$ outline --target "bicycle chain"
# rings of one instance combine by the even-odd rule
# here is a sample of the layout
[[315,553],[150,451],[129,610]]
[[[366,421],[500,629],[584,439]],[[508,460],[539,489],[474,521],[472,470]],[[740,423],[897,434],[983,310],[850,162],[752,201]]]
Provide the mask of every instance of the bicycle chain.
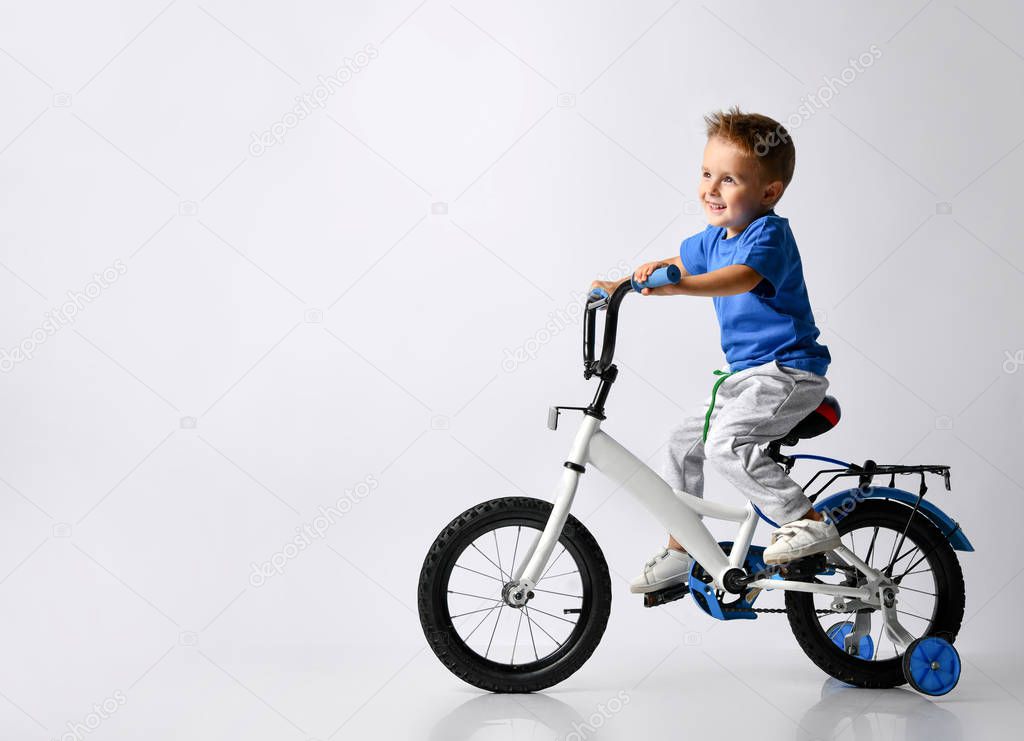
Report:
[[[761,614],[784,614],[789,611],[785,608],[740,608],[721,606],[722,612],[751,612]],[[823,608],[814,610],[818,615],[827,614],[840,613],[841,611]]]

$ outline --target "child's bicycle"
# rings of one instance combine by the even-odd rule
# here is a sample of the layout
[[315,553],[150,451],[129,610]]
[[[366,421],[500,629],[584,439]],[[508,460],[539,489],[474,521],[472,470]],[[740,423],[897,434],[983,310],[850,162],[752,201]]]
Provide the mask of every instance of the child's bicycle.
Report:
[[[944,695],[956,685],[962,667],[953,643],[961,625],[965,602],[964,578],[955,551],[974,551],[958,524],[925,497],[925,473],[940,474],[949,490],[948,465],[858,465],[816,455],[784,455],[780,448],[823,433],[838,422],[840,409],[831,396],[786,435],[770,443],[765,450],[788,473],[798,459],[811,459],[839,466],[817,472],[803,489],[822,476],[832,474],[810,498],[838,527],[843,544],[831,552],[767,567],[761,557],[764,548],[750,544],[761,513],[750,503],[743,507],[702,500],[670,487],[661,477],[601,429],[607,397],[618,372],[613,360],[619,306],[629,292],[679,281],[678,268],[660,268],[642,285],[625,282],[610,295],[598,290],[589,297],[584,322],[584,378],[598,377],[597,392],[588,407],[551,407],[547,426],[555,430],[562,410],[582,411],[582,421],[570,451],[553,502],[518,496],[493,499],[466,510],[442,529],[424,560],[417,589],[420,620],[430,646],[446,667],[466,682],[493,692],[531,692],[560,683],[583,665],[600,641],[610,612],[611,590],[608,566],[594,537],[570,512],[579,479],[590,464],[635,496],[695,559],[688,582],[644,595],[645,606],[652,607],[689,595],[700,609],[718,620],[755,619],[760,613],[786,613],[795,637],[809,658],[829,675],[855,686],[882,688],[908,683],[927,695]],[[734,541],[717,543],[699,516],[738,523]],[[763,590],[784,590],[786,609],[760,609],[753,606]],[[825,489],[840,477],[857,477],[858,485],[815,501]],[[897,473],[920,475],[918,494],[895,487]],[[595,360],[596,314],[606,309],[600,359]],[[889,476],[888,485],[872,485],[873,478]]]

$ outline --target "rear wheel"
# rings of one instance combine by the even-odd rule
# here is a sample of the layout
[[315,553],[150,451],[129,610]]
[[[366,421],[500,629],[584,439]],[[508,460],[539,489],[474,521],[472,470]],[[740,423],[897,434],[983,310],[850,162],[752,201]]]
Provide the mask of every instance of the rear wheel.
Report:
[[[867,500],[861,502],[836,524],[844,545],[875,569],[889,568],[899,587],[897,611],[901,625],[914,637],[939,636],[952,643],[958,633],[964,613],[965,589],[962,571],[954,550],[939,530],[920,512],[913,516],[911,507],[890,501]],[[811,660],[828,674],[848,684],[877,688],[898,686],[905,682],[902,653],[884,632],[881,613],[876,610],[869,613],[869,631],[847,652],[845,637],[854,631],[856,612],[838,613],[831,611],[832,598],[826,595],[786,592],[785,599],[789,621],[798,643]],[[814,578],[819,582],[851,586],[863,586],[863,576],[829,553],[829,564],[837,567],[834,576],[821,575]]]
[[533,692],[559,683],[580,668],[600,642],[610,613],[611,589],[608,567],[598,544],[583,524],[571,514],[531,597],[523,607],[512,607],[502,595],[518,562],[544,528],[551,511],[552,503],[525,497],[508,497],[492,500],[466,510],[445,527],[431,546],[421,569],[418,592],[419,617],[430,647],[446,667],[466,682],[492,692]]

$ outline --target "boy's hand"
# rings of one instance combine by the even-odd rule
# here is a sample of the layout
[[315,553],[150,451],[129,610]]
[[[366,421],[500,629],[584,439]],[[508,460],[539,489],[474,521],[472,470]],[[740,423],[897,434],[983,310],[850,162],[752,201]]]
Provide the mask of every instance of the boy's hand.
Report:
[[[655,270],[670,265],[670,263],[662,261],[653,261],[641,265],[634,271],[633,278],[639,283],[646,281]],[[646,288],[644,292],[646,294]]]
[[[638,267],[634,273],[633,277],[639,284],[647,280],[654,271],[660,268],[665,267],[672,264],[664,261],[652,261],[644,264]],[[642,295],[650,295],[651,289],[646,287],[640,290]]]
[[597,288],[602,288],[610,297],[616,289],[616,288],[628,279],[617,281],[608,281],[594,280],[590,287],[591,291]]
[[[592,282],[591,289],[600,288],[606,291],[609,296],[622,284],[634,279],[638,282],[642,282],[647,280],[655,270],[677,264],[672,260],[660,260],[642,264],[637,268],[632,275],[617,281],[606,281],[596,280]],[[651,295],[652,288],[643,288],[641,292],[644,295]]]

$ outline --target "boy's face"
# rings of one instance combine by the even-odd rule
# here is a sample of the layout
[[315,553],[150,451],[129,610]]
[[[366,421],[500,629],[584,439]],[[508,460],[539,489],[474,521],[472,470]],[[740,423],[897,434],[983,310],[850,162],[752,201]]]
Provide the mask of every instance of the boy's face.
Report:
[[755,157],[745,153],[734,144],[719,136],[712,136],[706,144],[698,187],[698,191],[709,224],[727,228],[726,238],[731,238],[742,232],[751,221],[768,211],[782,193],[782,181],[765,182]]

